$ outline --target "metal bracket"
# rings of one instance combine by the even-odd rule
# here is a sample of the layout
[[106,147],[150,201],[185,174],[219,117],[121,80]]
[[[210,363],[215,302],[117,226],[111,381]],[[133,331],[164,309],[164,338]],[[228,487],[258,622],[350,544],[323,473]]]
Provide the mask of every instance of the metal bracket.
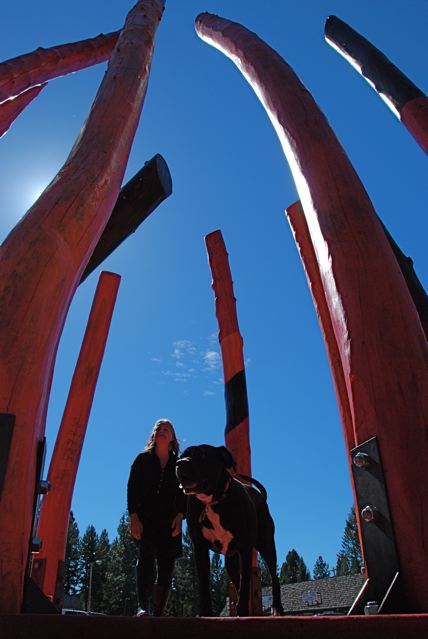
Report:
[[351,450],[353,476],[360,521],[364,557],[368,579],[365,585],[352,606],[348,614],[358,614],[363,612],[364,606],[369,600],[376,601],[380,604],[379,612],[385,612],[388,596],[393,590],[395,595],[397,591],[396,585],[399,571],[399,562],[395,543],[392,523],[388,503],[386,487],[377,439],[373,437],[359,446]]

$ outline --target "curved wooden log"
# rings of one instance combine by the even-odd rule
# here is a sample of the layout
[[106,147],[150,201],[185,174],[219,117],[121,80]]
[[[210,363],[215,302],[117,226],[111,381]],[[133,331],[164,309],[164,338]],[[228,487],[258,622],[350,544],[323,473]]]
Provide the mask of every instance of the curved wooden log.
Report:
[[110,218],[81,278],[80,284],[131,234],[135,232],[138,227],[172,192],[172,180],[167,163],[161,155],[157,154],[143,166],[141,170],[122,188]]
[[350,62],[379,94],[392,111],[400,120],[423,149],[428,154],[428,97],[378,49],[362,36],[343,21],[335,16],[329,16],[325,25],[325,37],[328,43]]
[[318,265],[343,368],[353,425],[358,445],[376,434],[381,449],[396,539],[400,555],[403,590],[410,610],[428,610],[428,552],[426,538],[428,527],[428,482],[425,465],[428,452],[426,426],[428,422],[427,343],[420,321],[397,263],[367,194],[346,155],[316,103],[292,70],[279,55],[255,35],[240,25],[209,14],[201,14],[196,21],[197,34],[232,59],[252,86],[265,108],[278,136],[291,169],[305,214]]
[[105,35],[101,34],[96,37],[77,42],[54,46],[46,49],[41,47],[30,53],[24,54],[0,63],[0,102],[11,97],[18,95],[30,87],[43,83],[57,77],[86,68],[107,60],[116,44],[119,35],[119,31]]
[[49,386],[59,339],[71,299],[116,202],[146,92],[155,32],[163,11],[163,0],[140,0],[130,12],[85,125],[66,162],[56,177],[5,241],[0,251],[0,412],[17,415],[0,504],[0,612],[18,612],[22,599],[23,580],[30,532],[35,478],[35,451],[44,431],[43,418],[48,400]]
[[237,472],[251,477],[251,454],[249,432],[249,415],[245,371],[243,353],[243,340],[240,333],[236,311],[236,300],[233,289],[233,283],[228,260],[228,256],[221,231],[217,230],[207,235],[205,239],[212,276],[212,286],[215,296],[216,312],[219,328],[219,339],[222,357],[225,387],[226,414],[225,441],[237,464]]
[[322,281],[316,256],[303,209],[299,200],[286,209],[286,214],[304,269],[323,336],[331,371],[345,439],[347,453],[356,446],[357,437],[354,428],[342,363],[330,313]]
[[7,132],[14,121],[20,114],[39,94],[46,85],[47,87],[47,83],[46,83],[30,88],[14,98],[9,99],[4,102],[0,103],[0,138]]
[[[350,452],[356,445],[357,437],[354,428],[346,386],[346,382],[335,334],[314,248],[312,242],[304,212],[300,201],[297,201],[286,209],[286,214],[302,262],[322,333],[326,349],[333,380],[344,435],[346,451],[347,451],[349,468],[351,468],[352,460]],[[352,472],[350,472],[350,480],[354,496],[355,503],[357,503],[356,493]],[[360,530],[360,513],[356,508],[356,515]],[[360,538],[360,545],[364,555],[364,549],[361,537]]]
[[102,272],[99,279],[82,345],[71,384],[66,404],[49,467],[48,480],[52,488],[44,497],[41,504],[37,535],[42,541],[42,550],[33,558],[39,565],[43,562],[43,582],[39,585],[46,596],[61,609],[63,596],[63,578],[64,572],[61,568],[65,560],[69,516],[75,481],[95,390],[107,339],[121,277],[113,273]]

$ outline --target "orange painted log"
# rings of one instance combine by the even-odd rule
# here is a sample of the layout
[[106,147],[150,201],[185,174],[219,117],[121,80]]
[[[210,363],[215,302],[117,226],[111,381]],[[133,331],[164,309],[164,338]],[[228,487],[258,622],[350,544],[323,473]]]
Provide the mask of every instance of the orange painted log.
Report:
[[[234,295],[233,284],[227,252],[221,231],[217,230],[207,235],[205,239],[213,281],[212,286],[214,291],[224,374],[226,411],[225,444],[232,454],[236,463],[236,471],[251,478],[251,450],[250,443],[248,402],[243,350],[243,341],[239,328],[236,309],[236,299]],[[252,555],[253,572],[251,581],[249,609],[251,615],[262,615],[262,609],[260,573],[258,569],[258,552],[254,549]],[[231,615],[237,613],[230,601]]]
[[225,443],[235,459],[237,466],[236,471],[251,477],[251,454],[249,432],[249,415],[245,371],[243,355],[243,340],[240,333],[236,311],[236,300],[234,296],[233,283],[228,260],[228,256],[221,231],[217,230],[207,235],[205,239],[212,276],[212,286],[215,294],[216,312],[219,328],[219,338],[222,356],[225,387],[225,395],[227,419],[225,430]]
[[32,87],[14,98],[12,98],[0,103],[0,137],[4,135],[9,129],[11,125],[20,114],[39,94],[46,85],[48,84],[46,83]]
[[231,58],[246,77],[264,106],[279,138],[292,172],[304,211],[317,261],[342,364],[357,445],[373,436],[377,436],[383,460],[392,517],[401,566],[402,589],[410,611],[428,610],[428,549],[426,532],[428,528],[428,477],[426,472],[428,407],[427,344],[420,321],[397,263],[367,194],[340,144],[312,97],[292,70],[279,55],[255,35],[240,25],[209,14],[201,14],[196,21],[196,30],[201,37]]
[[335,16],[331,16],[326,20],[325,31],[325,37],[328,43],[350,62],[379,94],[392,111],[401,121],[425,152],[428,153],[428,97],[378,49],[362,36],[343,21]]
[[45,595],[57,606],[62,606],[63,582],[58,579],[59,575],[58,567],[65,558],[69,516],[74,486],[94,394],[101,365],[120,281],[120,276],[109,272],[101,272],[81,349],[76,366],[49,468],[48,479],[52,489],[44,496],[41,506],[37,535],[42,541],[42,550],[33,558],[44,562],[44,579],[41,588]]
[[0,337],[0,412],[17,415],[7,466],[0,507],[0,612],[8,613],[19,612],[20,608],[32,517],[32,506],[35,482],[35,463],[37,444],[44,434],[44,421],[50,381],[59,339],[71,299],[116,202],[146,92],[155,32],[163,11],[163,0],[140,0],[130,12],[85,125],[65,164],[56,177],[5,241],[0,251],[0,314],[2,326]]
[[104,61],[108,60],[119,36],[119,32],[114,32],[106,35],[102,34],[96,37],[77,42],[54,46],[46,49],[41,47],[30,53],[24,54],[0,63],[0,102],[11,97],[18,95],[30,87],[40,84],[57,77],[86,68]]

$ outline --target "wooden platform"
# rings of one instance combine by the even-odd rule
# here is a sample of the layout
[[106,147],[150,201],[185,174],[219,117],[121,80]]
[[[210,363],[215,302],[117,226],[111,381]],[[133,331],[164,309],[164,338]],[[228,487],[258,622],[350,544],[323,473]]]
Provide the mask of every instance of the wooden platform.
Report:
[[138,637],[154,639],[264,639],[428,639],[428,614],[418,615],[389,615],[381,616],[327,617],[237,618],[130,618],[104,616],[28,615],[0,615],[0,639],[122,639]]

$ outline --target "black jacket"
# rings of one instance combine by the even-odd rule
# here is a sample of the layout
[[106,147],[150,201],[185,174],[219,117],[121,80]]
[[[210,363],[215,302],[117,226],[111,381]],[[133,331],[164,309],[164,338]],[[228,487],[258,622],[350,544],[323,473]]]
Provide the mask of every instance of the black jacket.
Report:
[[185,516],[186,506],[186,497],[180,489],[175,473],[176,454],[171,453],[168,463],[162,471],[160,462],[155,452],[143,452],[138,455],[132,465],[128,482],[127,494],[128,500],[128,509],[130,514],[137,513],[143,525],[157,527],[170,526],[174,517],[180,512]]

